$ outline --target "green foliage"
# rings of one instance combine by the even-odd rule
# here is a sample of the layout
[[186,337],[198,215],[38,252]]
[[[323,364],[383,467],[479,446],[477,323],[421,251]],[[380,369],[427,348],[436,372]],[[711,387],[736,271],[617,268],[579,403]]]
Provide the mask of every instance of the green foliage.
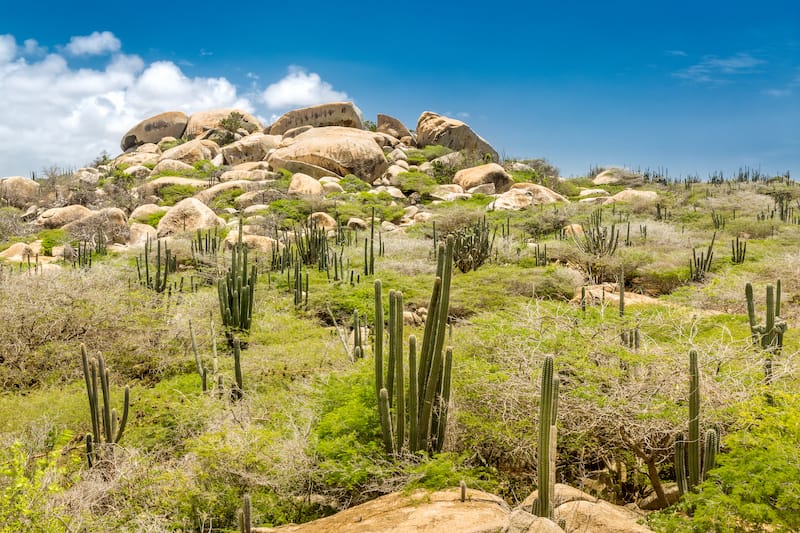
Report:
[[377,194],[369,192],[363,192],[354,195],[353,200],[343,204],[337,205],[335,218],[345,221],[352,217],[357,217],[368,221],[371,217],[372,209],[375,208],[375,215],[377,220],[384,220],[392,222],[397,222],[404,215],[404,210],[388,193],[384,192]]
[[491,255],[493,248],[496,229],[492,231],[486,221],[485,216],[484,219],[466,227],[458,230],[453,233],[454,239],[453,260],[457,268],[463,273],[478,269]]
[[54,247],[67,243],[70,239],[65,230],[61,229],[46,229],[48,230],[43,230],[38,233],[38,238],[42,240],[42,254],[46,256],[52,256],[52,251]]
[[66,476],[69,469],[74,466],[60,459],[72,437],[68,431],[57,435],[51,448],[44,453],[36,455],[27,451],[21,442],[17,441],[0,451],[0,533],[17,533],[23,531],[38,531],[55,532],[68,531],[68,514],[66,510],[50,503],[49,498],[64,491],[71,484]]
[[400,172],[397,177],[399,184],[399,188],[406,194],[413,192],[426,193],[433,191],[437,184],[435,180],[427,174],[419,171]]
[[352,174],[346,174],[338,183],[344,190],[345,192],[352,193],[369,191],[372,187],[359,177]]
[[312,210],[311,206],[308,201],[300,199],[280,199],[272,202],[269,206],[269,211],[282,219],[285,225],[291,226],[291,222],[302,222],[311,214]]
[[452,152],[453,150],[444,146],[438,145],[429,145],[422,148],[407,150],[407,160],[410,165],[418,165],[427,161],[429,161]]
[[145,218],[140,221],[143,223],[149,225],[157,229],[158,224],[162,218],[166,215],[167,211],[160,211],[149,214]]
[[739,408],[739,421],[735,430],[725,436],[725,449],[717,458],[717,467],[709,471],[706,481],[698,486],[698,492],[685,495],[683,502],[676,507],[650,516],[650,524],[658,531],[671,532],[694,531],[709,531],[728,533],[769,531],[788,532],[800,530],[800,463],[797,459],[797,451],[800,446],[800,395],[793,393],[772,394],[772,402],[760,398]]
[[201,188],[185,184],[171,184],[160,188],[158,193],[161,199],[162,200],[158,203],[163,206],[172,206],[184,199],[194,196]]
[[467,487],[478,488],[485,491],[491,491],[496,484],[494,471],[486,467],[472,465],[469,459],[469,454],[441,453],[431,457],[423,457],[419,463],[411,463],[403,469],[410,478],[410,482],[403,488],[409,490],[420,488],[431,490],[440,490],[457,486],[463,481]]
[[212,209],[219,210],[226,208],[235,208],[235,199],[246,192],[242,189],[236,188],[224,191],[217,195],[209,205]]

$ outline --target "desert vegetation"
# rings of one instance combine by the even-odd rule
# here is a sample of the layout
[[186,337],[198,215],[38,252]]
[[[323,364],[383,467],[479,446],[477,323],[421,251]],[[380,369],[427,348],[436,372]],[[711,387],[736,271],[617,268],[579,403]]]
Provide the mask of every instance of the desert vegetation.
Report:
[[[744,175],[705,181],[672,179],[657,173],[638,173],[636,190],[656,193],[657,201],[635,197],[609,204],[603,200],[627,187],[591,183],[602,169],[565,181],[542,159],[528,169],[505,162],[515,181],[545,185],[564,196],[564,201],[512,210],[486,209],[495,197],[479,193],[442,201],[434,190],[472,162],[467,153],[453,169],[441,162],[399,175],[400,188],[428,215],[410,223],[406,203],[350,174],[339,181],[340,190],[314,197],[288,194],[292,171],[277,171],[258,211],[240,208],[241,189],[210,203],[226,227],[177,233],[130,246],[117,246],[103,221],[79,233],[39,227],[7,198],[0,208],[0,251],[42,240],[42,250],[0,264],[0,495],[0,531],[234,531],[244,502],[249,522],[265,526],[306,522],[395,491],[465,486],[497,494],[513,507],[539,488],[533,513],[552,517],[552,483],[566,483],[616,504],[635,504],[649,512],[640,521],[655,531],[796,531],[800,526],[800,401],[798,375],[800,292],[800,189],[789,178]],[[97,188],[78,187],[60,174],[49,177],[38,193],[53,202],[133,209],[144,202],[132,191],[165,175],[215,182],[226,169],[205,160],[177,173],[128,179],[104,158],[95,164],[108,170]],[[206,187],[174,183],[156,192],[161,206],[170,206]],[[410,150],[408,161],[422,164],[457,152],[440,145]],[[241,116],[217,132],[229,143],[241,125]],[[249,234],[271,239],[270,250],[247,247]],[[153,210],[138,220],[158,227],[165,211]],[[599,189],[600,202],[580,202],[586,189]],[[325,212],[336,224],[327,228],[316,214]]]

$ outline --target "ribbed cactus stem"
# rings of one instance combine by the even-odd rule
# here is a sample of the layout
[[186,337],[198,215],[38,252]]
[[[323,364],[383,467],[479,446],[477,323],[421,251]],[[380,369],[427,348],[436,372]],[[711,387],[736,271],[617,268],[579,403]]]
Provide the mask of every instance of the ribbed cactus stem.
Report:
[[241,356],[240,341],[237,339],[233,339],[233,350],[235,377],[235,388],[232,392],[232,398],[235,400],[240,400],[243,396],[243,378],[241,364]]
[[409,448],[414,451],[418,440],[418,393],[417,372],[416,337],[412,334],[409,338],[409,358],[408,369],[409,381],[408,402],[409,424],[409,437],[408,435]]
[[771,285],[767,285],[766,290],[766,306],[765,329],[762,339],[762,347],[765,349],[772,347],[775,337],[775,302],[774,287]]
[[747,310],[750,328],[754,344],[759,341],[759,335],[757,331],[757,325],[755,315],[755,308],[753,290],[752,285],[748,282],[745,287],[745,291]]
[[554,384],[553,377],[553,356],[546,356],[542,368],[540,400],[538,456],[537,469],[539,506],[538,515],[542,517],[550,518],[552,510],[549,485],[551,464],[550,459],[551,442],[550,437],[553,415]]
[[625,282],[624,271],[620,269],[619,286],[618,290],[619,294],[619,316],[622,317],[624,316],[625,306],[625,302],[624,298],[625,294]]
[[384,388],[383,379],[383,351],[384,329],[384,318],[381,281],[376,279],[374,282],[374,318],[374,363],[375,367],[374,371],[376,390],[376,394],[380,399],[380,391]]
[[681,495],[685,494],[689,491],[689,487],[686,475],[686,471],[685,458],[686,454],[683,434],[679,434],[676,439],[675,446],[674,460],[677,486]]
[[251,520],[251,500],[249,495],[244,495],[242,508],[239,515],[239,525],[240,533],[251,533],[252,529]]
[[715,429],[706,430],[704,448],[704,456],[702,476],[702,480],[706,480],[709,471],[715,468],[716,464],[716,455],[719,449],[719,435]]
[[689,400],[689,438],[687,443],[688,463],[688,475],[689,489],[692,490],[700,483],[701,468],[699,419],[700,413],[700,402],[699,373],[697,352],[693,350],[689,353],[690,361],[689,369],[690,377]]
[[387,453],[394,453],[393,442],[393,438],[391,422],[388,390],[385,388],[381,388],[379,395],[379,412],[384,446]]
[[401,292],[395,290],[393,303],[394,309],[394,317],[395,323],[392,329],[392,337],[391,341],[393,345],[394,361],[393,369],[395,374],[394,384],[395,390],[395,399],[394,403],[396,420],[395,425],[395,435],[396,443],[395,448],[399,453],[403,448],[405,436],[405,420],[406,412],[402,338],[403,340],[403,296]]

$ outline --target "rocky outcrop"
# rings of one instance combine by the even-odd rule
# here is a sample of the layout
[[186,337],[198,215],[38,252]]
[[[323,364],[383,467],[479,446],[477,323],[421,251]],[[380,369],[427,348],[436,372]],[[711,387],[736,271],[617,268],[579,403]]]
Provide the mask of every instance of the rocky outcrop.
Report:
[[191,115],[186,126],[185,135],[191,139],[202,135],[211,130],[220,128],[220,122],[230,116],[232,112],[239,113],[242,117],[242,127],[250,133],[263,130],[263,127],[257,118],[243,110],[231,108],[221,108],[212,110],[197,112]]
[[223,155],[226,164],[233,166],[249,162],[257,162],[265,159],[270,150],[277,148],[281,141],[281,137],[276,135],[268,135],[261,133],[255,133],[245,137],[240,140],[222,147],[221,151]]
[[628,169],[612,167],[604,170],[595,177],[591,182],[595,185],[624,185],[630,187],[640,185],[642,185],[644,181],[642,175]]
[[540,185],[529,183],[516,183],[506,192],[500,195],[492,202],[487,206],[487,210],[520,210],[528,207],[532,205],[547,204],[557,202],[569,202],[566,198],[548,188]]
[[605,204],[609,204],[621,202],[628,202],[651,203],[658,201],[658,194],[654,191],[641,191],[630,189],[626,189],[606,199],[603,203]]
[[134,189],[135,193],[141,198],[145,198],[158,195],[160,190],[165,187],[175,185],[183,185],[198,188],[204,188],[208,185],[208,181],[204,180],[174,176],[165,176],[150,181]]
[[288,189],[289,196],[321,196],[324,191],[321,183],[312,177],[302,173],[295,173],[292,177]]
[[442,145],[458,151],[462,150],[475,153],[482,158],[488,153],[494,162],[499,161],[498,153],[490,144],[477,134],[464,122],[430,112],[423,112],[419,119],[416,127],[417,145],[421,146],[432,145]]
[[[271,254],[273,250],[278,251],[283,247],[279,242],[272,238],[265,236],[242,234],[242,242],[250,250],[266,254]],[[238,230],[231,230],[223,242],[225,250],[230,250],[238,242],[239,236]]]
[[254,528],[253,532],[318,533],[439,533],[443,532],[474,533],[495,533],[503,530],[506,525],[509,511],[502,499],[489,493],[468,489],[465,501],[461,501],[459,489],[448,489],[431,493],[424,490],[417,490],[409,494],[393,493],[343,511],[335,515],[299,525],[292,525],[275,528]]
[[272,169],[285,168],[290,169],[292,161],[326,170],[328,175],[342,176],[353,174],[370,183],[379,178],[388,167],[388,162],[381,147],[376,141],[372,132],[350,128],[332,126],[311,129],[291,139],[284,139],[280,147],[271,154],[269,161]]
[[20,176],[12,176],[0,178],[0,199],[5,200],[10,205],[21,209],[26,207],[32,203],[38,196],[40,185],[36,182],[30,179]]
[[377,131],[383,133],[387,134],[398,139],[402,142],[413,140],[413,136],[406,126],[399,120],[393,117],[383,114],[377,114]]
[[161,219],[157,227],[158,236],[159,238],[182,233],[195,231],[198,229],[206,229],[225,226],[225,221],[219,217],[207,206],[195,198],[187,198],[175,204]]
[[47,209],[38,216],[34,223],[38,226],[49,229],[61,228],[65,225],[78,220],[91,214],[91,210],[82,205],[72,205],[63,207]]
[[361,111],[351,102],[332,102],[289,111],[276,120],[269,129],[270,135],[282,135],[291,129],[303,126],[321,127],[330,126],[338,126],[359,129],[363,128]]
[[514,183],[512,176],[505,171],[502,166],[496,163],[491,163],[458,171],[453,178],[453,183],[461,186],[465,191],[484,184],[493,184],[496,193],[502,193],[508,191]]
[[124,244],[128,241],[129,233],[127,217],[121,209],[117,208],[107,208],[97,211],[92,211],[87,215],[79,219],[64,225],[63,229],[79,240],[91,240],[97,238],[99,233],[108,242]]
[[205,160],[211,161],[220,151],[219,146],[212,141],[200,139],[195,139],[169,149],[161,154],[159,161],[170,160],[174,160],[191,165],[200,161]]
[[164,137],[173,137],[178,138],[182,137],[186,128],[189,118],[184,112],[174,111],[159,114],[145,119],[129,130],[122,138],[120,145],[123,152],[146,143],[157,143]]
[[130,225],[129,230],[128,245],[134,246],[139,245],[143,245],[148,239],[155,240],[157,237],[157,230],[152,226],[145,224],[135,222]]

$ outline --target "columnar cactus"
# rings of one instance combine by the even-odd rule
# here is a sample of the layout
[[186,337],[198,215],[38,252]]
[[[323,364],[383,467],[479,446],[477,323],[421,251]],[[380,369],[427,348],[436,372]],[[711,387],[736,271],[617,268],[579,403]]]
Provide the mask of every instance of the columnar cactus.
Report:
[[[87,390],[92,427],[92,433],[86,435],[86,455],[88,464],[90,468],[103,456],[105,445],[118,443],[122,436],[127,422],[129,410],[129,389],[126,385],[124,390],[123,411],[121,419],[115,409],[110,408],[110,373],[101,354],[97,358],[89,360],[85,345],[81,344],[81,354],[83,371]],[[98,396],[98,382],[99,382],[102,399]]]
[[[400,291],[389,291],[388,343],[387,358],[384,362],[384,316],[381,280],[375,280],[375,322],[374,331],[375,377],[376,393],[380,416],[383,440],[387,453],[398,453],[405,448],[412,452],[423,450],[430,452],[440,452],[444,440],[450,391],[450,383],[452,364],[452,353],[450,349],[444,350],[444,343],[449,305],[449,291],[452,269],[453,238],[449,237],[446,244],[440,246],[437,267],[437,275],[432,293],[420,351],[418,359],[416,337],[410,336],[409,343],[408,374],[404,369],[403,344],[403,299]],[[406,391],[406,374],[408,378],[408,390]]]
[[537,468],[538,486],[538,504],[534,509],[539,516],[549,518],[553,516],[555,473],[556,427],[559,379],[553,372],[553,356],[546,356],[543,365],[541,381],[540,404],[540,419]]
[[769,284],[766,288],[766,310],[764,323],[756,323],[755,308],[752,285],[748,282],[745,288],[748,316],[752,337],[754,344],[760,345],[762,349],[775,353],[780,353],[783,343],[783,335],[787,328],[786,321],[780,317],[781,307],[781,281],[778,280],[775,287]]
[[[694,489],[705,480],[708,471],[714,468],[716,455],[719,448],[719,435],[715,429],[706,430],[705,442],[701,443],[699,419],[700,415],[700,398],[699,369],[696,351],[692,350],[690,354],[689,403],[689,429],[688,440],[684,440],[684,434],[678,435],[675,444],[675,463],[676,479],[680,493],[684,494]],[[704,453],[700,452],[704,447]]]

